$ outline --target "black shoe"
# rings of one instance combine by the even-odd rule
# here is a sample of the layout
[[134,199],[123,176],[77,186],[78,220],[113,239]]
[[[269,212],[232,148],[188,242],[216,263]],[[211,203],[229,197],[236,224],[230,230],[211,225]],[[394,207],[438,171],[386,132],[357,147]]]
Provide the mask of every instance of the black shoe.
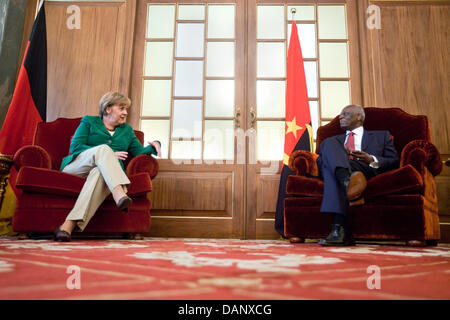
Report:
[[60,227],[59,227],[54,231],[53,240],[55,241],[70,242],[71,240],[71,234],[65,231],[60,229]]
[[323,246],[350,246],[355,244],[353,239],[350,233],[347,231],[345,229],[342,225],[337,224],[333,224],[332,229],[328,237],[319,241],[319,244]]
[[128,209],[129,207],[132,203],[133,202],[131,198],[127,196],[125,196],[118,200],[118,202],[117,205],[120,210],[125,213],[128,213]]

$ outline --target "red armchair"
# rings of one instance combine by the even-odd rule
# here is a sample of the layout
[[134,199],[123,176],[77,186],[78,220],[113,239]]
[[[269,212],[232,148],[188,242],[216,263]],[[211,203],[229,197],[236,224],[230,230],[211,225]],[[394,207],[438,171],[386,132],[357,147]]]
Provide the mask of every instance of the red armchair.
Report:
[[[60,118],[52,122],[39,123],[36,130],[33,145],[25,146],[18,150],[14,156],[14,166],[18,171],[16,186],[21,192],[18,196],[17,207],[12,222],[14,231],[22,233],[45,233],[52,232],[63,223],[74,204],[86,179],[59,171],[62,158],[68,154],[69,150],[70,140],[79,124],[81,118],[74,119]],[[157,175],[159,167],[156,159],[149,155],[140,155],[125,162],[126,173],[131,182],[127,193],[134,201],[126,215],[119,210],[111,196],[105,200],[87,226],[83,234],[95,233],[120,234],[139,234],[149,232],[151,224],[150,215],[150,202],[146,195],[152,190],[151,180]],[[134,132],[142,144],[144,136],[142,132],[136,131]]]
[[[369,107],[364,109],[366,114],[364,126],[367,130],[389,130],[393,138],[396,149],[401,158],[399,168],[379,175],[369,180],[364,195],[365,205],[349,207],[349,225],[356,240],[361,239],[396,240],[405,241],[410,245],[436,245],[440,237],[440,232],[435,177],[442,171],[442,164],[438,150],[431,142],[431,133],[428,118],[422,115],[410,115],[398,108],[375,108]],[[323,192],[323,181],[317,178],[318,170],[316,163],[321,142],[328,137],[343,133],[337,116],[328,124],[319,128],[317,133],[316,154],[301,150],[292,153],[289,160],[289,168],[297,173],[288,177],[284,216],[285,234],[294,242],[302,242],[307,238],[322,238],[328,235],[332,221],[331,215],[319,213]]]

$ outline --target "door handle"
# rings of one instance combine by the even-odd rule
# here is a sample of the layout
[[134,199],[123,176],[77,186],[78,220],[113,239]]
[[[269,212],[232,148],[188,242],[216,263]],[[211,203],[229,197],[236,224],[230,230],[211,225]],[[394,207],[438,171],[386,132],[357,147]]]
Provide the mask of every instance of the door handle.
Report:
[[235,115],[235,118],[234,119],[236,128],[240,128],[240,117],[241,115],[240,108],[237,108]]
[[253,130],[255,127],[256,117],[256,113],[252,107],[250,110],[250,113],[251,121],[250,125]]

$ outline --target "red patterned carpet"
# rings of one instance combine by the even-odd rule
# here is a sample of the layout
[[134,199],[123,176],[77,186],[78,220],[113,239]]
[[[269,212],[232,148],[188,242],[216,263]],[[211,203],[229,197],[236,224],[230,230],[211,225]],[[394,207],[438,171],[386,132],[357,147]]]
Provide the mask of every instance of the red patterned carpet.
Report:
[[278,240],[232,240],[147,238],[143,240],[78,240],[68,243],[58,243],[48,240],[19,240],[12,238],[0,238],[0,299],[130,299],[187,300],[247,300],[356,299],[373,300],[450,299],[450,245],[442,245],[435,247],[417,248],[389,245],[360,245],[344,248],[324,248],[315,243],[295,244]]

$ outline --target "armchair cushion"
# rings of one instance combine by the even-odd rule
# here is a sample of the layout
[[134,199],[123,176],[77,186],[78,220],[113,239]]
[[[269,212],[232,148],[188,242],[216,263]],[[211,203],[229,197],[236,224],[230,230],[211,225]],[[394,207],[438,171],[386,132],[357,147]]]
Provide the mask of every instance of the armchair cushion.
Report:
[[324,190],[324,185],[323,181],[318,178],[311,178],[303,176],[291,175],[288,178],[286,186],[286,191],[288,195],[292,195],[310,197],[322,197]]
[[13,158],[14,163],[14,167],[19,171],[21,167],[26,166],[36,167],[41,168],[51,169],[52,165],[51,157],[46,150],[39,146],[33,145],[28,145],[19,149],[15,154]]
[[[418,193],[423,190],[424,184],[422,176],[410,165],[378,175],[368,181],[364,196],[367,199],[373,199],[379,197],[396,194],[407,194]],[[317,178],[313,178],[302,176],[292,175],[288,177],[286,189],[287,194],[291,195],[307,197],[323,197],[324,185],[323,181]]]
[[404,166],[410,164],[415,167],[417,171],[424,175],[424,168],[427,167],[434,177],[442,171],[442,162],[440,158],[440,154],[436,147],[432,143],[428,141],[422,140],[413,140],[406,145],[402,151],[401,154],[400,166]]
[[[34,192],[42,194],[59,195],[73,197],[77,198],[86,180],[81,177],[63,172],[55,170],[31,167],[22,167],[18,175],[16,183],[16,187],[24,191]],[[147,173],[142,172],[129,176],[131,183],[128,192],[129,196],[143,195],[152,190],[151,181]]]
[[156,159],[153,157],[149,155],[145,154],[140,154],[142,155],[137,156],[130,161],[126,168],[126,172],[128,176],[142,172],[145,172],[149,174],[151,179],[155,178],[157,174],[159,169],[159,165]]
[[364,194],[367,199],[380,197],[397,194],[413,194],[418,193],[422,190],[424,185],[423,178],[415,168],[410,165],[406,165],[406,166],[377,175],[369,180]]
[[318,176],[319,174],[317,165],[316,160],[318,158],[318,154],[315,154],[308,151],[302,150],[297,150],[292,152],[289,158],[289,168],[293,171],[298,175],[304,175],[308,174],[314,176]]
[[18,174],[16,182],[16,187],[21,190],[39,193],[77,197],[78,196],[84,184],[85,179],[78,176],[55,170],[25,166],[21,168]]

